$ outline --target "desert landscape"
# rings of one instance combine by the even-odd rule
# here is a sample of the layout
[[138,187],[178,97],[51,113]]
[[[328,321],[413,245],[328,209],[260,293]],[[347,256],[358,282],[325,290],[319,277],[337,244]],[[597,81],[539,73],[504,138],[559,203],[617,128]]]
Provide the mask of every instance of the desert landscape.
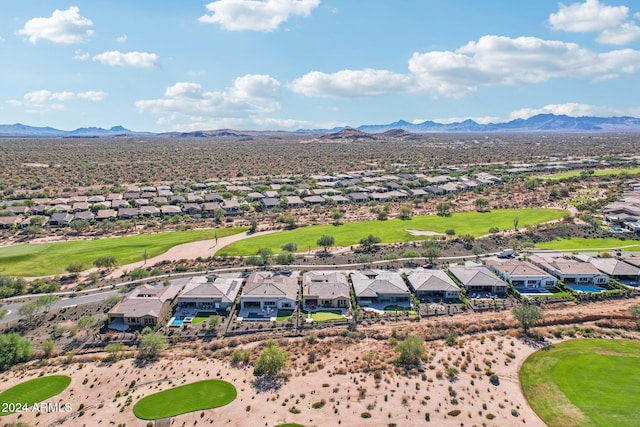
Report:
[[[25,380],[45,375],[71,375],[71,385],[54,400],[72,404],[73,410],[68,413],[24,413],[3,417],[4,422],[20,421],[35,425],[147,425],[133,414],[132,407],[139,399],[162,390],[206,379],[222,379],[231,383],[237,388],[237,399],[224,407],[172,417],[171,425],[219,424],[243,426],[249,419],[252,425],[274,426],[283,423],[296,423],[307,426],[325,426],[329,418],[333,425],[358,426],[365,422],[380,426],[405,425],[532,426],[545,425],[529,407],[520,387],[518,372],[524,360],[534,352],[564,340],[579,337],[618,339],[638,339],[638,334],[630,320],[607,320],[625,315],[632,301],[617,301],[546,309],[546,323],[559,325],[536,327],[531,335],[523,335],[512,317],[503,313],[490,313],[463,315],[430,321],[392,323],[359,329],[355,332],[327,330],[314,334],[277,340],[290,354],[285,375],[272,381],[263,381],[253,375],[253,366],[233,362],[231,355],[234,349],[249,349],[253,360],[265,342],[253,337],[237,338],[171,346],[157,361],[144,361],[129,357],[116,362],[105,361],[106,353],[94,352],[34,362],[2,374],[2,388],[7,388]],[[397,355],[394,345],[408,336],[426,338],[423,362],[411,368],[395,365]],[[591,316],[602,320],[583,321]]]

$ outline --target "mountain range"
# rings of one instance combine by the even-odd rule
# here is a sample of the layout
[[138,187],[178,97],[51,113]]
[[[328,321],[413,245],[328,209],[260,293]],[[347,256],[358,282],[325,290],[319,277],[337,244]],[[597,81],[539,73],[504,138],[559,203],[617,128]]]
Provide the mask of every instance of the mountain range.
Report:
[[304,134],[331,134],[346,130],[352,129],[369,134],[380,134],[391,131],[402,131],[413,134],[436,133],[475,133],[490,132],[494,133],[565,132],[640,132],[640,119],[632,117],[572,117],[564,115],[541,114],[525,119],[517,119],[502,123],[480,124],[470,119],[459,122],[445,124],[432,121],[426,121],[419,123],[412,123],[402,120],[390,124],[374,125],[365,125],[355,128],[346,127],[329,129],[298,130],[293,132],[279,131],[238,131],[229,129],[186,132],[170,132],[160,133],[131,131],[121,126],[115,126],[109,129],[90,127],[66,131],[48,127],[34,127],[22,124],[0,125],[0,137],[57,138],[55,137],[70,138],[137,136],[180,137],[224,137],[229,138]]

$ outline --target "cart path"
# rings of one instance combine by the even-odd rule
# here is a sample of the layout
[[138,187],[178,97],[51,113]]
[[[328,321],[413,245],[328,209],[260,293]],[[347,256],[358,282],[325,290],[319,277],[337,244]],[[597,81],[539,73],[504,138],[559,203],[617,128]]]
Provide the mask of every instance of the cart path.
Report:
[[167,251],[155,257],[147,259],[146,263],[142,260],[138,262],[128,264],[116,267],[106,278],[113,279],[121,277],[124,271],[131,271],[136,268],[147,267],[163,261],[175,261],[183,259],[194,259],[199,257],[206,258],[211,256],[216,252],[224,247],[236,242],[253,237],[280,232],[283,230],[271,230],[252,233],[247,232],[235,234],[217,239],[217,244],[215,239],[197,241],[174,246]]

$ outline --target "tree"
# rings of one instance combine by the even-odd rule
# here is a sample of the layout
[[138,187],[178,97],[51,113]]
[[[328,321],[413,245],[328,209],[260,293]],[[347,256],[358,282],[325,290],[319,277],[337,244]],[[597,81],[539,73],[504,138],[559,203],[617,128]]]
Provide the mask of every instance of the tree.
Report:
[[518,321],[526,334],[532,326],[539,321],[544,319],[544,314],[537,306],[529,304],[525,304],[514,307],[512,310],[512,314]]
[[267,265],[272,257],[273,255],[273,250],[270,248],[260,248],[257,253],[257,255],[263,260],[262,265]]
[[463,243],[464,248],[467,249],[471,249],[475,240],[474,236],[470,234],[465,234],[461,236],[460,235],[460,239]]
[[245,259],[245,264],[249,266],[260,266],[264,265],[264,261],[263,261],[262,257],[253,255],[255,256],[250,256],[246,258]]
[[27,317],[27,319],[30,323],[32,321],[39,308],[37,304],[34,302],[27,302],[20,306],[18,310],[18,314],[21,316]]
[[295,242],[288,242],[282,245],[281,246],[281,250],[291,252],[296,252],[298,247],[297,243]]
[[281,265],[288,265],[292,264],[295,260],[296,258],[294,254],[288,251],[283,251],[276,256],[276,262]]
[[380,237],[369,234],[368,236],[361,239],[360,239],[359,243],[363,246],[363,248],[366,252],[370,252],[376,244],[380,243],[381,242],[381,238]]
[[363,360],[367,363],[367,368],[370,368],[371,364],[377,360],[378,356],[378,354],[377,353],[373,351],[370,351],[363,356]]
[[217,223],[220,223],[224,218],[226,213],[224,209],[220,208],[215,208],[213,214],[214,214],[214,218]]
[[44,353],[44,356],[47,358],[51,355],[55,347],[55,341],[51,339],[46,339],[41,345],[41,347]]
[[514,217],[513,222],[514,227],[514,231],[518,231],[519,219],[516,215],[516,217]]
[[248,232],[251,233],[255,233],[257,230],[258,225],[258,221],[254,218],[250,220],[250,226]]
[[436,205],[437,214],[440,216],[449,216],[450,214],[451,205],[449,203],[443,202]]
[[424,250],[423,256],[427,258],[431,264],[433,261],[441,256],[441,250],[437,247],[430,247]]
[[110,343],[105,347],[105,351],[108,353],[107,360],[115,362],[122,359],[124,355],[125,346],[121,343]]
[[208,320],[208,324],[209,328],[213,329],[220,325],[222,322],[222,320],[220,316],[215,314],[213,315],[211,315]]
[[640,304],[632,305],[629,309],[629,313],[630,315],[636,323],[636,324],[639,330],[640,328]]
[[254,375],[259,376],[266,376],[273,377],[277,376],[284,367],[290,355],[284,350],[279,349],[277,342],[271,338],[267,343],[266,347],[262,352],[256,361],[254,367]]
[[0,320],[1,320],[8,314],[8,310],[3,308],[0,308]]
[[80,233],[88,228],[89,228],[90,225],[88,221],[83,219],[75,219],[69,224],[70,228],[76,232],[76,233]]
[[487,211],[487,207],[489,206],[489,200],[486,198],[479,198],[474,201],[474,204],[476,208],[479,212],[483,212]]
[[0,298],[5,298],[10,297],[15,295],[19,295],[24,293],[26,289],[26,281],[22,278],[14,278],[7,276],[0,276]]
[[113,267],[117,265],[117,259],[113,256],[104,256],[97,258],[93,263],[96,267],[101,268],[109,268]]
[[431,238],[427,238],[429,239],[422,240],[421,245],[423,249],[434,248],[438,248],[438,244],[437,240]]
[[167,344],[167,338],[157,333],[152,333],[147,335],[143,336],[139,345],[138,352],[138,358],[143,359],[154,359],[166,348]]
[[109,310],[115,306],[121,299],[121,297],[117,295],[112,295],[106,298],[104,305],[105,304],[105,309]]
[[425,352],[423,344],[423,339],[414,335],[413,337],[408,337],[404,340],[396,345],[395,350],[400,353],[396,361],[399,365],[417,366],[421,363]]
[[132,270],[130,274],[131,280],[139,280],[144,279],[150,276],[150,272],[145,269],[141,268],[134,268],[136,269]]
[[333,236],[327,235],[323,235],[318,239],[316,243],[324,248],[324,252],[328,254],[328,248],[334,245],[335,244],[335,240]]
[[75,274],[80,273],[84,268],[83,264],[79,262],[72,262],[66,267],[66,271],[70,273]]
[[90,330],[95,326],[96,322],[96,320],[94,316],[90,315],[84,315],[78,320],[77,324],[79,329],[83,330],[88,337],[88,335]]
[[27,360],[31,357],[32,351],[31,341],[22,337],[17,333],[0,334],[0,371],[3,371],[16,364]]
[[412,205],[404,204],[406,205],[402,205],[399,211],[399,215],[400,219],[404,220],[408,220],[411,219],[413,210],[411,206]]
[[334,209],[332,212],[332,218],[334,221],[334,225],[338,226],[339,225],[341,224],[340,220],[344,217],[344,213],[339,209]]
[[42,295],[37,298],[35,302],[39,309],[41,307],[43,308],[45,312],[48,312],[53,304],[55,304],[59,299],[59,297],[54,295]]

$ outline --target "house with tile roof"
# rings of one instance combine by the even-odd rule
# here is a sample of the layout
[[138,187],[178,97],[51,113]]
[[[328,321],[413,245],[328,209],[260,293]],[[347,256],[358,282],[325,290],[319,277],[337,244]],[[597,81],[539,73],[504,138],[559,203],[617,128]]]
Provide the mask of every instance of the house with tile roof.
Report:
[[417,297],[421,302],[425,302],[434,299],[460,300],[460,295],[461,291],[458,285],[442,270],[414,270],[406,275],[408,283]]

